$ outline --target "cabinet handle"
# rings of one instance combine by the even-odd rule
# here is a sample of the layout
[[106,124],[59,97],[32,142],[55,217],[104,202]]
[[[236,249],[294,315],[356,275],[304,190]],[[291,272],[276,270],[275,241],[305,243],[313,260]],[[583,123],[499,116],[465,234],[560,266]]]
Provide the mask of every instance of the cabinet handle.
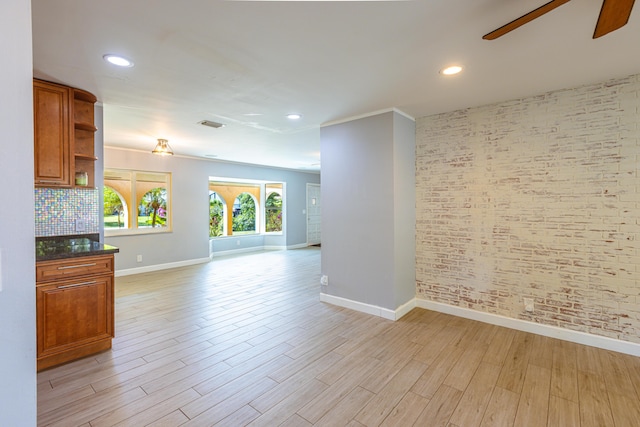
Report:
[[84,282],[73,284],[58,286],[57,289],[64,289],[69,288],[78,287],[86,285],[89,285],[97,283],[97,281],[86,281],[88,282]]
[[55,184],[56,183],[60,183],[60,181],[56,180],[38,180],[39,183],[51,183]]
[[76,265],[68,266],[61,266],[56,269],[61,270],[80,268],[96,266],[96,263],[89,263],[85,264]]

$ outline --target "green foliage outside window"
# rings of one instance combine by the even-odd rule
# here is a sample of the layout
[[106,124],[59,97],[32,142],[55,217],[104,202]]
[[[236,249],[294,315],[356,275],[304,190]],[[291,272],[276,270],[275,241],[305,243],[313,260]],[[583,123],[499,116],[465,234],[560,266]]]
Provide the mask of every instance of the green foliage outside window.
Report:
[[266,213],[266,232],[278,232],[282,231],[282,199],[279,193],[273,192],[267,198],[265,207]]
[[234,207],[239,204],[239,208],[234,208],[232,224],[232,228],[233,232],[248,232],[256,230],[256,208],[254,199],[249,193],[241,193],[235,201]]
[[166,188],[157,187],[144,194],[140,202],[138,209],[138,227],[164,227],[166,223],[166,213],[167,205],[166,201],[167,195]]
[[121,197],[110,187],[104,185],[104,224],[105,228],[122,228],[128,226],[124,222],[125,209]]
[[215,193],[210,196],[210,209],[209,213],[210,221],[209,233],[209,237],[218,237],[223,235],[224,223],[223,225],[224,215],[224,210],[222,201],[214,197]]

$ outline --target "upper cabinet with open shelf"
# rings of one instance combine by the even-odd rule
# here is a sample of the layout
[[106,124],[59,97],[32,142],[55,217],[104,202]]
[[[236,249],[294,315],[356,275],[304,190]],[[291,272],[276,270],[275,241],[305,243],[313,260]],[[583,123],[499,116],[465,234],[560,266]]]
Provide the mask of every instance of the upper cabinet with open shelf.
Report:
[[[95,187],[95,142],[94,105],[97,99],[94,95],[86,91],[40,80],[34,79],[34,161],[35,185],[43,187]],[[76,186],[76,174],[82,177]],[[87,178],[83,186],[85,172]]]

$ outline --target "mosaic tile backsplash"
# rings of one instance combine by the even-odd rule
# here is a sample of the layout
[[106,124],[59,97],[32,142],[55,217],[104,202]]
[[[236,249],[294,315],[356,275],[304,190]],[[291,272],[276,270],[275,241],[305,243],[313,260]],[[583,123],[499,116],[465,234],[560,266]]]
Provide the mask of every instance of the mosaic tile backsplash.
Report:
[[[72,189],[35,188],[35,233],[36,237],[67,235],[78,234],[99,233],[100,229],[99,218],[99,190],[82,188]],[[85,222],[76,228],[77,220]]]

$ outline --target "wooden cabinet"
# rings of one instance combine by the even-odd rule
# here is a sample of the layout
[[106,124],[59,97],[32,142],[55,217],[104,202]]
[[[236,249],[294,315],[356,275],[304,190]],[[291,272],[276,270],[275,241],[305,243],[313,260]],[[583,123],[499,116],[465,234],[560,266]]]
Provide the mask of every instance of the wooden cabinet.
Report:
[[94,123],[94,105],[97,99],[91,93],[78,89],[34,79],[34,159],[35,185],[47,187],[74,187],[76,172],[86,172],[88,177],[87,185],[78,185],[78,187],[95,187],[95,165],[94,138],[96,130]]
[[36,305],[37,327],[37,369],[40,370],[111,348],[111,344],[114,333],[114,293],[113,254],[105,255],[73,258],[38,262],[36,266]]
[[94,124],[94,105],[96,101],[96,97],[88,92],[77,89],[73,89],[73,102],[74,136],[73,140],[74,154],[74,178],[76,173],[85,172],[88,176],[87,187],[95,187],[95,162],[97,158],[94,151],[94,136],[97,129]]
[[35,184],[42,186],[58,186],[71,187],[71,165],[72,161],[70,148],[71,132],[70,125],[69,102],[71,94],[70,88],[34,80],[34,160]]

